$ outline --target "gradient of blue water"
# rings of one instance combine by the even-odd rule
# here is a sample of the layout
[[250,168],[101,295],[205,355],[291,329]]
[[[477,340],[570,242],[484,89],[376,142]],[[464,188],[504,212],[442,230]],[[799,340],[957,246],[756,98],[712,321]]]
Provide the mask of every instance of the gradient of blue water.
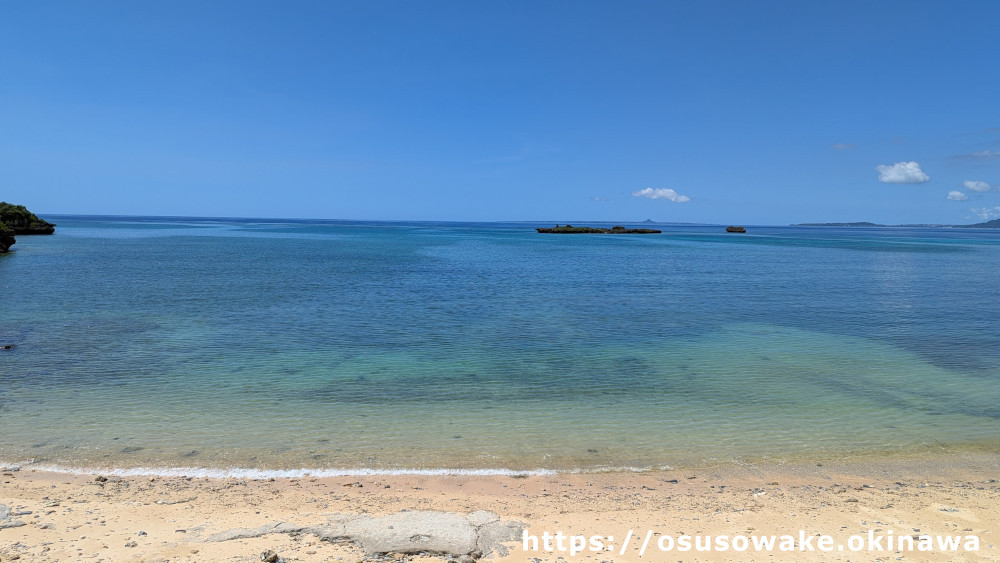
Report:
[[1000,332],[994,328],[1000,309],[1000,232],[983,230],[756,227],[745,235],[727,234],[718,227],[663,226],[663,235],[538,235],[529,224],[403,223],[60,217],[53,237],[19,237],[10,255],[0,256],[0,343],[18,346],[0,353],[0,462],[28,460],[63,466],[361,469],[560,469],[675,465],[712,460],[905,452],[931,448],[994,447],[1000,442]]

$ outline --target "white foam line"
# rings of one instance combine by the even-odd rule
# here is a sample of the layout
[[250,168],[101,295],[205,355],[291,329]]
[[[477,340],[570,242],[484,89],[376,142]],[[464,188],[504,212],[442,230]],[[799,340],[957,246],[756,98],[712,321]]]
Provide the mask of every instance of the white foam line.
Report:
[[0,463],[0,467],[25,469],[68,474],[97,474],[127,477],[178,477],[211,478],[278,479],[308,477],[331,477],[400,476],[414,475],[421,476],[539,476],[563,474],[581,474],[611,472],[645,472],[655,470],[670,470],[670,466],[646,467],[604,467],[564,470],[539,469],[523,471],[503,468],[483,469],[457,469],[451,468],[417,469],[412,468],[390,469],[363,468],[359,469],[306,469],[275,469],[176,467],[157,468],[153,467],[111,468],[89,467],[68,467],[57,465],[37,464],[31,461],[18,464],[8,464]]
[[236,478],[257,479],[315,477],[344,477],[421,475],[426,476],[464,475],[473,476],[554,475],[556,471],[543,469],[523,471],[518,471],[507,469],[452,469],[448,468],[430,469],[309,469],[270,469],[228,468],[222,469],[191,467],[178,467],[156,468],[152,467],[112,468],[85,467],[77,468],[49,465],[21,465],[21,469],[30,469],[50,472],[74,474],[98,474],[124,477],[139,476],[213,478]]

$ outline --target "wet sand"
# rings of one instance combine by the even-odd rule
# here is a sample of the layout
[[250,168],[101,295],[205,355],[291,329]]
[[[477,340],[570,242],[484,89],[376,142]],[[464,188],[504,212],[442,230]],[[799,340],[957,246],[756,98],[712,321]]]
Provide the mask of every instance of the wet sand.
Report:
[[[436,511],[465,515],[483,510],[496,513],[502,522],[522,522],[526,534],[539,540],[538,550],[523,550],[522,534],[481,556],[490,561],[650,561],[877,561],[999,561],[1000,551],[1000,454],[964,454],[870,462],[729,465],[637,473],[626,472],[532,476],[394,476],[301,478],[266,480],[66,474],[21,468],[4,470],[0,489],[0,561],[258,561],[269,550],[285,561],[356,561],[376,559],[359,545],[320,535],[334,523],[361,516],[378,517],[408,511]],[[658,545],[685,535],[794,535],[798,543],[804,537],[826,534],[845,545],[852,534],[883,536],[925,535],[978,536],[978,551],[808,551],[778,552],[659,552]],[[556,541],[556,532],[587,537],[583,552],[570,555],[570,540]],[[441,561],[448,557],[426,554],[404,556],[413,561]],[[610,550],[592,551],[592,536],[600,536]],[[545,550],[545,532],[552,534],[551,550]],[[648,533],[647,550],[639,554]]]

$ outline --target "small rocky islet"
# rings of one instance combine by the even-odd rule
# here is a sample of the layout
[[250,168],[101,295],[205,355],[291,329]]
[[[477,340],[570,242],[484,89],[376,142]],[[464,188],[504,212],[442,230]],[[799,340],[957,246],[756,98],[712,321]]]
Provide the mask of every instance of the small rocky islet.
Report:
[[536,228],[537,232],[542,233],[567,234],[657,234],[662,232],[661,230],[641,228],[639,229],[630,229],[623,226],[617,225],[609,229],[605,228],[587,227],[575,227],[571,225],[565,225],[561,226],[557,224],[554,228],[546,228],[542,227]]
[[0,202],[0,253],[6,253],[15,242],[15,235],[53,234],[56,225],[41,219],[22,205],[16,205],[5,202]]

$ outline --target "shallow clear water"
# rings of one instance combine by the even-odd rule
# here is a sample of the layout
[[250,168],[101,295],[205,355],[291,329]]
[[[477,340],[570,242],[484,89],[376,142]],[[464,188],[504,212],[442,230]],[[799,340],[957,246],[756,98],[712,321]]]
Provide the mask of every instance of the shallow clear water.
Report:
[[662,235],[538,235],[530,225],[59,217],[56,236],[20,236],[10,255],[0,255],[0,343],[17,345],[0,353],[0,462],[64,467],[306,470],[560,470],[665,466],[715,461],[909,452],[937,448],[993,448],[1000,444],[1000,278],[1000,232],[938,229],[751,228],[747,235],[727,234],[717,227],[665,227]]

